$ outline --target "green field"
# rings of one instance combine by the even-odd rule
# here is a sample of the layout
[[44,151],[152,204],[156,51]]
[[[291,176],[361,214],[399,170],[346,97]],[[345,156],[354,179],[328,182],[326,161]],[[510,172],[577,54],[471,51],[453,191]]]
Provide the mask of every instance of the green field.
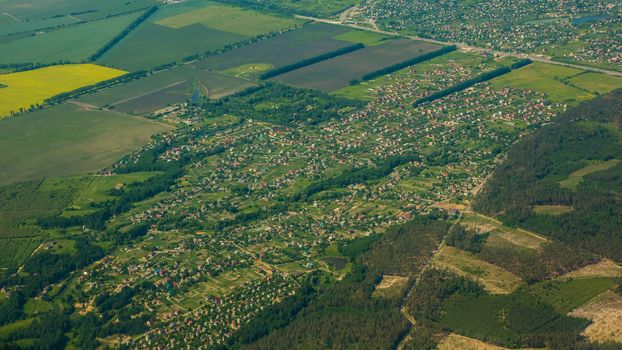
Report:
[[369,31],[358,30],[354,30],[349,32],[335,36],[334,39],[341,40],[353,43],[362,43],[366,46],[373,46],[381,44],[390,37],[386,35]]
[[128,185],[144,181],[156,175],[161,174],[158,172],[141,172],[135,173],[106,176],[79,176],[76,178],[58,178],[46,179],[41,188],[64,188],[69,183],[81,183],[73,200],[64,211],[62,215],[67,217],[72,216],[83,215],[93,211],[93,204],[99,203],[115,198],[110,193],[111,190],[118,190]]
[[583,305],[592,299],[620,283],[620,279],[603,277],[605,278],[582,278],[566,280],[555,280],[543,282],[530,287],[530,291],[546,302],[551,305],[562,314],[566,314]]
[[612,159],[605,162],[599,161],[593,162],[585,167],[575,171],[570,174],[567,179],[560,182],[560,187],[572,190],[576,190],[577,186],[581,183],[584,177],[590,174],[606,170],[618,165],[621,161],[617,159]]
[[[108,0],[104,1],[94,0],[49,0],[45,1],[35,0],[4,0],[0,2],[0,13],[4,13],[0,18],[10,19],[9,23],[22,23],[35,22],[39,20],[68,17],[70,15],[81,20],[90,20],[100,18],[105,18],[114,15],[143,9],[156,4],[156,0]],[[12,17],[16,18],[21,22],[16,22]]]
[[565,214],[573,211],[574,210],[571,206],[555,205],[537,205],[533,207],[533,211],[537,214],[544,215],[550,215],[557,216]]
[[208,28],[250,37],[270,32],[281,30],[299,23],[299,21],[292,18],[279,17],[267,15],[254,11],[228,6],[213,4],[208,5],[208,6],[189,12],[172,16],[159,20],[154,23],[175,29],[179,29],[194,24],[201,24]]
[[[584,73],[578,69],[536,62],[532,64],[492,80],[493,86],[500,87],[511,86],[538,91],[545,93],[549,99],[555,102],[574,104],[594,98],[595,94],[587,91],[607,92],[622,84],[622,79],[597,73]],[[565,81],[568,79],[569,83]]]
[[140,118],[111,112],[81,110],[69,104],[64,104],[14,118],[10,118],[0,122],[0,149],[6,150],[0,154],[0,185],[44,177],[60,176],[92,172],[110,164],[125,154],[148,142],[151,135],[170,129],[170,127]]
[[86,59],[124,29],[140,15],[136,13],[125,15],[83,24],[75,25],[12,41],[0,43],[0,63],[52,63],[62,61],[80,62]]
[[445,327],[459,334],[508,347],[516,348],[522,345],[521,340],[532,335],[545,334],[549,332],[565,333],[569,336],[575,336],[590,323],[587,319],[571,318],[559,313],[551,306],[545,303],[533,295],[523,290],[520,290],[509,295],[485,295],[477,297],[455,295],[446,303],[441,323]]
[[224,32],[212,29],[196,24],[178,29],[171,28],[150,23],[145,23],[138,28],[101,58],[97,61],[107,65],[123,68],[127,70],[137,70],[150,69],[163,64],[179,61],[184,57],[221,48],[226,45],[248,39],[238,34]]
[[618,88],[622,88],[622,77],[606,76],[606,77],[599,73],[591,72],[585,72],[585,73],[575,76],[569,79],[570,83],[593,92],[603,94]]

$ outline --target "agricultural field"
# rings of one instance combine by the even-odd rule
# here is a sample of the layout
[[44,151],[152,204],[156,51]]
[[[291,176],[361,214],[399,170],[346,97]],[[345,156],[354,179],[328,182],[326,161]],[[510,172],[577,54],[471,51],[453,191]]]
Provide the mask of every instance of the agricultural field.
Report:
[[365,74],[420,55],[438,49],[437,45],[422,43],[406,39],[396,39],[380,45],[370,47],[324,61],[278,76],[274,80],[291,85],[331,92],[347,86],[352,80],[361,78]]
[[82,24],[78,24],[40,32],[35,35],[8,41],[4,40],[0,41],[0,64],[21,63],[41,63],[46,64],[62,62],[80,63],[85,61],[100,48],[123,30],[141,14],[139,12],[105,19]]
[[0,148],[10,151],[0,153],[0,185],[45,177],[72,175],[96,171],[110,164],[123,155],[147,143],[152,135],[171,129],[171,127],[140,118],[113,112],[85,110],[70,104],[63,104],[14,118],[7,119],[0,122]]
[[613,89],[622,85],[622,77],[617,77],[594,73],[588,73],[578,69],[536,62],[532,64],[495,79],[491,83],[498,87],[511,86],[543,92],[552,101],[574,105],[579,103],[596,97],[595,93],[600,93],[612,91]]
[[236,7],[213,4],[196,10],[164,18],[154,23],[174,29],[178,29],[195,24],[199,24],[208,28],[241,35],[251,37],[261,34],[283,30],[300,22],[291,18],[270,16],[257,12]]
[[200,67],[221,71],[250,64],[267,64],[276,68],[324,53],[339,49],[350,45],[347,41],[338,40],[334,37],[350,32],[348,29],[338,26],[319,23],[314,23],[285,33],[225,52],[221,54],[205,58],[196,63]]
[[92,64],[79,64],[75,65],[67,65],[53,66],[22,72],[0,75],[0,82],[7,87],[0,89],[0,118],[29,108],[33,105],[41,104],[46,99],[62,93],[120,76],[127,72],[119,70]]
[[36,22],[36,20],[40,20],[69,17],[70,16],[78,19],[84,21],[108,17],[120,14],[141,10],[154,5],[157,2],[153,0],[109,0],[104,2],[95,0],[73,1],[75,0],[53,0],[44,2],[37,0],[4,0],[0,2],[0,9],[3,14],[1,17],[9,18],[14,22],[19,23]]
[[[221,49],[227,45],[247,40],[259,35],[282,30],[300,23],[298,20],[263,14],[250,10],[246,10],[199,0],[194,0],[166,6],[145,23],[131,33],[98,61],[104,64],[130,70],[150,69],[163,64],[179,61],[185,57]],[[233,15],[238,22],[229,20]]]
[[124,84],[101,90],[95,93],[82,96],[75,101],[102,108],[112,108],[123,113],[138,114],[150,113],[170,105],[182,102],[191,98],[197,88],[201,96],[212,99],[216,99],[254,85],[254,84],[246,80],[217,73],[193,68],[188,66],[181,66],[155,73],[147,77]]

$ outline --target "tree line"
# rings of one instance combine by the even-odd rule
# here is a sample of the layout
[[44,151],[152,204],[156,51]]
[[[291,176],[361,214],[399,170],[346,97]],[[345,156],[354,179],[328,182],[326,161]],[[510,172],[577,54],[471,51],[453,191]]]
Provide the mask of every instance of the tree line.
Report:
[[124,38],[132,31],[154,14],[159,10],[159,6],[153,6],[150,8],[125,28],[122,32],[118,34],[102,47],[89,57],[89,61],[93,62],[101,57],[119,42]]
[[495,78],[509,73],[513,70],[523,67],[532,63],[532,61],[528,59],[524,59],[515,63],[508,67],[501,67],[489,72],[484,73],[470,79],[464,81],[440,91],[431,94],[421,98],[414,102],[413,107],[417,107],[425,103],[431,102],[461,91],[465,90],[479,83],[491,80]]
[[400,62],[390,66],[386,67],[380,69],[366,74],[361,77],[361,80],[365,81],[370,80],[383,75],[389,74],[414,65],[446,54],[456,50],[458,48],[454,45],[449,46],[445,46],[440,49]]
[[365,45],[361,43],[358,43],[353,45],[348,46],[329,52],[318,55],[310,58],[304,59],[294,63],[280,67],[272,69],[260,75],[260,79],[264,80],[292,71],[326,60],[336,57],[358,50],[365,48]]

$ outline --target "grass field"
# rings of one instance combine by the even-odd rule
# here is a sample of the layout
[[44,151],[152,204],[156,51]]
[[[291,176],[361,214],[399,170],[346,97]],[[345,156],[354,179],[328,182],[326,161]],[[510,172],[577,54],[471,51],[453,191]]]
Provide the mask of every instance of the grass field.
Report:
[[75,197],[66,210],[61,214],[66,217],[82,215],[92,211],[91,206],[93,204],[102,202],[114,198],[109,194],[109,190],[120,189],[127,185],[144,181],[160,173],[157,172],[139,172],[137,173],[123,174],[108,176],[79,176],[78,179],[71,178],[58,178],[46,179],[42,187],[62,188],[67,181],[72,182],[78,182],[83,184],[79,188]]
[[300,21],[293,18],[280,17],[263,14],[255,11],[235,7],[213,4],[211,4],[205,7],[192,11],[168,17],[157,21],[156,24],[166,26],[175,29],[179,29],[194,24],[201,24],[209,28],[250,37],[270,32],[277,31],[290,27],[300,22]]
[[448,269],[458,274],[474,280],[482,284],[488,292],[495,294],[509,294],[522,284],[522,280],[517,276],[495,265],[482,260],[464,251],[448,246],[444,246],[437,257],[434,261],[434,265],[440,268]]
[[590,174],[606,170],[613,167],[618,165],[621,161],[617,159],[612,159],[605,162],[597,161],[599,162],[594,162],[570,174],[567,179],[560,182],[560,187],[572,190],[576,190],[577,186],[580,184],[584,177]]
[[590,340],[596,342],[615,342],[622,343],[622,295],[610,291],[602,294],[585,305],[574,311],[570,314],[571,316],[589,318],[593,323],[588,326],[583,333]]
[[327,52],[351,45],[349,42],[335,39],[333,38],[349,31],[345,28],[326,24],[316,23],[294,30],[245,46],[202,60],[197,64],[201,67],[222,71],[232,68],[252,64],[268,64],[274,67],[279,67]]
[[105,18],[112,15],[134,11],[148,7],[156,4],[156,0],[108,0],[104,1],[92,0],[49,0],[45,1],[35,0],[5,0],[1,2],[1,13],[9,14],[10,16],[5,15],[0,17],[5,17],[15,21],[12,17],[17,18],[21,23],[30,22],[42,19],[49,19],[55,16],[61,17],[65,17],[71,14],[76,17],[82,20],[90,20],[98,18]]
[[[609,87],[613,87],[617,85],[621,79],[597,73],[581,74],[583,71],[578,69],[535,62],[535,63],[492,80],[493,86],[502,87],[511,86],[538,91],[546,94],[548,98],[555,102],[574,104],[593,98],[595,95],[582,89],[593,91],[605,92],[610,91]],[[570,81],[579,88],[572,86],[560,80],[570,78]],[[577,81],[573,81],[573,76],[576,76]]]
[[351,53],[327,60],[278,76],[274,80],[296,86],[317,89],[328,92],[335,91],[348,85],[351,80],[358,79],[365,74],[426,53],[438,49],[437,45],[418,42],[406,39],[399,39],[390,41],[380,45],[365,48]]
[[574,208],[570,206],[558,205],[538,205],[533,207],[533,211],[537,214],[542,215],[550,215],[557,216],[565,214],[573,211],[575,209]]
[[588,90],[593,92],[597,92],[601,94],[614,90],[618,88],[622,88],[622,77],[607,76],[605,79],[601,73],[589,72],[584,73],[576,76],[569,79],[572,84]]
[[26,109],[33,105],[40,104],[46,99],[61,93],[73,90],[78,88],[123,75],[126,72],[118,70],[91,64],[82,64],[78,65],[70,65],[52,66],[29,71],[0,75],[0,81],[7,87],[0,90],[0,118],[9,115],[12,111],[17,112],[21,109]]
[[186,66],[182,66],[156,73],[147,77],[124,84],[101,90],[93,94],[81,96],[77,101],[99,107],[113,107],[117,110],[125,113],[140,114],[153,112],[171,104],[182,102],[190,97],[192,81],[196,79],[204,90],[204,95],[210,98],[219,98],[253,85],[250,81],[214,72],[196,69]]
[[110,164],[126,153],[138,148],[149,141],[151,135],[170,129],[169,126],[149,121],[142,118],[110,112],[81,110],[69,104],[63,104],[14,118],[7,119],[0,122],[0,149],[9,150],[0,153],[0,184],[4,184],[38,178],[79,174],[95,171]]
[[362,43],[366,46],[373,46],[381,44],[390,37],[386,35],[370,31],[355,30],[336,36],[335,35],[334,39],[341,40],[353,43]]
[[595,297],[620,283],[620,279],[616,278],[601,277],[599,278],[586,278],[563,280],[555,280],[539,283],[530,287],[530,291],[552,306],[562,314],[566,314],[571,311],[583,305]]
[[140,14],[135,13],[83,24],[75,25],[42,33],[13,41],[3,42],[0,46],[0,63],[21,63],[25,62],[46,63],[53,63],[63,61],[78,63],[84,61],[137,18]]

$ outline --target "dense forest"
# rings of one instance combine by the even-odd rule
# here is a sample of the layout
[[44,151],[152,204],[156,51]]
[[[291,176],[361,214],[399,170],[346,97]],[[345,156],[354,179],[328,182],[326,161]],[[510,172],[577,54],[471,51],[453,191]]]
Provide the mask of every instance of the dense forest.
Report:
[[[505,160],[499,167],[475,203],[476,210],[498,217],[507,225],[520,226],[562,241],[569,245],[585,249],[618,260],[622,260],[622,165],[618,160],[622,160],[622,140],[620,136],[622,124],[622,90],[618,90],[571,109],[563,114],[553,123],[537,131],[512,147]],[[544,206],[565,209],[559,212],[538,213],[538,208]]]

